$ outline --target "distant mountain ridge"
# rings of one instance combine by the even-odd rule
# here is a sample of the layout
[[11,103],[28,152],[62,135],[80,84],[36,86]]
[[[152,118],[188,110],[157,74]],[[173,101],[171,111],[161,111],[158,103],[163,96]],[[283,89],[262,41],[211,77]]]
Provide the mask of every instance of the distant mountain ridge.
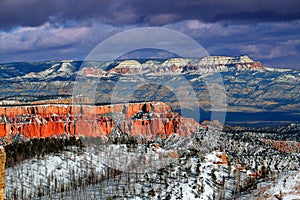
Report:
[[[165,60],[120,60],[104,62],[88,61],[90,62],[68,60],[31,63],[16,63],[0,64],[0,104],[10,104],[16,101],[21,102],[29,102],[33,101],[46,100],[50,98],[63,98],[72,96],[74,87],[79,83],[75,80],[78,78],[90,79],[98,82],[97,91],[95,98],[95,103],[102,104],[107,104],[111,102],[111,96],[115,86],[118,84],[122,85],[122,91],[128,91],[131,89],[129,85],[134,82],[139,78],[140,83],[147,83],[147,80],[154,79],[163,82],[166,80],[172,80],[176,81],[178,77],[182,77],[189,82],[195,93],[199,103],[200,108],[206,111],[211,111],[210,96],[203,78],[204,76],[214,81],[214,76],[217,72],[222,77],[226,93],[227,112],[247,112],[251,113],[260,112],[285,112],[290,116],[295,116],[299,114],[300,106],[300,72],[297,70],[272,68],[264,67],[261,63],[254,61],[247,56],[210,56],[199,59],[172,58]],[[172,108],[179,110],[179,105],[176,97],[167,87],[150,84],[146,84],[142,87],[137,89],[132,96],[131,102],[159,101],[164,102],[170,102]],[[184,85],[180,90],[185,90]]]
[[166,74],[176,74],[194,71],[205,73],[223,72],[235,70],[246,70],[261,71],[265,70],[272,71],[290,71],[287,69],[269,68],[262,66],[260,62],[256,62],[244,55],[245,56],[236,56],[232,57],[224,56],[211,56],[205,57],[199,60],[188,59],[180,58],[172,58],[168,59],[163,62],[156,60],[148,60],[142,64],[137,60],[126,60],[119,62],[116,66],[111,69],[105,70],[102,68],[100,69],[91,67],[87,67],[83,66],[84,75],[89,76],[96,76],[100,77],[105,76],[109,76],[115,74],[120,74],[124,75],[129,74],[133,75],[136,74],[148,74],[152,75],[157,74],[157,75]]
[[[231,57],[227,56],[211,56],[205,57],[199,60],[195,59],[173,58],[168,59],[162,62],[162,60],[155,60],[150,59],[143,63],[138,60],[129,60],[105,62],[80,61],[66,60],[58,61],[36,62],[29,63],[29,62],[6,63],[0,64],[0,74],[1,78],[52,78],[59,76],[64,77],[69,77],[73,75],[82,67],[82,69],[95,69],[101,71],[85,71],[89,75],[101,75],[101,76],[113,73],[130,74],[148,72],[150,71],[155,72],[163,72],[161,71],[180,73],[188,71],[215,72],[219,72],[231,70],[257,70],[280,71],[291,71],[291,69],[274,68],[264,67],[260,62],[256,62],[245,55],[240,56],[235,56]],[[109,70],[109,65],[112,66]]]

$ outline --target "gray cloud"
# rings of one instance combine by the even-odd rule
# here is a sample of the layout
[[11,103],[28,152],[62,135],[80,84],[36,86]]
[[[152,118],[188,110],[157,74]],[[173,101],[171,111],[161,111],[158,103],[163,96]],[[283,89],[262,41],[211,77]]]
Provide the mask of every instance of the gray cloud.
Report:
[[244,54],[248,55],[256,61],[260,61],[265,65],[274,67],[297,68],[299,69],[299,63],[296,59],[300,57],[299,45],[300,39],[299,32],[300,34],[300,21],[282,22],[273,22],[254,24],[234,24],[210,23],[202,23],[196,20],[181,22],[167,25],[167,27],[177,30],[187,34],[202,44],[211,55],[226,55],[228,56]]
[[39,26],[47,22],[52,23],[64,23],[71,20],[78,21],[84,21],[88,19],[98,20],[100,22],[115,25],[143,24],[150,25],[162,25],[190,19],[196,19],[205,22],[212,22],[225,21],[233,23],[251,23],[277,21],[284,21],[300,19],[300,0],[264,0],[266,1],[258,0],[249,1],[231,0],[216,1],[206,0],[188,0],[184,1],[164,0],[159,1],[121,0],[90,0],[86,1],[68,0],[8,0],[1,0],[0,3],[0,28],[6,30],[18,26]]
[[6,32],[0,32],[0,62],[23,61],[57,60],[62,59],[73,59],[82,60],[95,46],[108,37],[114,34],[134,27],[135,26],[117,27],[100,23],[92,22],[88,24],[84,23],[73,26],[58,26],[47,23],[37,27],[20,27],[12,31]]
[[250,1],[232,0],[213,1],[209,0],[188,0],[184,1],[170,0],[151,1],[131,0],[88,0],[84,1],[68,0],[0,0],[0,62],[63,59],[82,59],[100,42],[106,38],[118,32],[136,27],[161,26],[182,32],[192,37],[205,47],[213,55],[230,55],[247,54],[256,60],[260,60],[263,64],[282,67],[299,67],[300,47],[299,41],[300,25],[300,0],[254,0]]
[[[186,34],[198,42],[212,55],[226,55],[230,56],[242,54],[247,54],[255,60],[260,61],[265,65],[269,66],[295,68],[299,66],[298,60],[300,56],[299,44],[300,21],[264,23],[254,24],[204,23],[198,20],[188,20],[175,23],[169,24],[163,26]],[[93,21],[89,23],[80,23],[70,26],[59,26],[47,23],[37,27],[21,27],[16,30],[8,32],[0,32],[0,62],[23,61],[69,59],[75,59],[80,60],[84,59],[93,48],[108,37],[119,32],[141,26],[113,26]],[[177,40],[173,42],[180,48],[180,44]]]

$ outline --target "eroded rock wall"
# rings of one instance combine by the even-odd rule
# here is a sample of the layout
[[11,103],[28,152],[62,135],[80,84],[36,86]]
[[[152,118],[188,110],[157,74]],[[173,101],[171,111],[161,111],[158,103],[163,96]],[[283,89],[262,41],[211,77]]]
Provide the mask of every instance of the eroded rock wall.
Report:
[[5,175],[6,177],[5,170],[6,154],[4,149],[1,145],[0,147],[0,200],[4,200],[4,190],[6,186],[6,180]]
[[88,137],[93,136],[104,136],[111,133],[116,124],[123,133],[135,135],[162,134],[168,134],[177,133],[182,135],[186,135],[196,131],[196,128],[199,124],[192,119],[182,117],[177,113],[173,113],[168,105],[160,102],[145,102],[139,103],[121,104],[100,106],[86,105],[43,105],[21,106],[0,107],[0,137],[9,137],[18,134],[20,134],[28,138],[49,137],[56,135],[69,134],[77,136],[83,135]]

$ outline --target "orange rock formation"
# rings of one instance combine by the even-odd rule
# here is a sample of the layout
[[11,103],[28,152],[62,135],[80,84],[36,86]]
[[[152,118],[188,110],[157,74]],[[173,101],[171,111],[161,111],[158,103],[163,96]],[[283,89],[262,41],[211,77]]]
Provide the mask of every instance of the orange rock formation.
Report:
[[275,140],[262,139],[261,141],[262,141],[266,144],[267,144],[273,148],[274,148],[280,151],[287,153],[299,153],[300,151],[300,142],[293,141],[289,141]]
[[6,186],[5,170],[6,154],[4,149],[1,145],[0,148],[0,200],[4,200],[4,190]]
[[[161,134],[166,135],[176,133],[183,135],[187,135],[196,131],[196,128],[199,124],[192,119],[182,117],[177,113],[172,112],[169,106],[163,103],[157,102],[148,102],[144,103],[121,104],[100,106],[88,105],[56,105],[52,104],[42,105],[18,106],[0,107],[0,137],[8,137],[19,134],[29,138],[48,137],[55,135],[69,134],[77,136],[104,136],[111,133],[112,129],[117,125],[123,133],[134,135],[151,135]],[[148,113],[148,117],[137,117],[138,112]],[[113,116],[121,116],[121,120]]]

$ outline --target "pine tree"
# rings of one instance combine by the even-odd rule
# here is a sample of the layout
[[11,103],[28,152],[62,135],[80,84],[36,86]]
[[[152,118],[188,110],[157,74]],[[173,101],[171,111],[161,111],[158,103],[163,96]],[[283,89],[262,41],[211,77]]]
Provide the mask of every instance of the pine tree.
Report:
[[144,188],[142,186],[140,193],[141,197],[144,197],[145,193]]
[[152,197],[156,196],[156,193],[152,187],[148,192],[148,196]]

